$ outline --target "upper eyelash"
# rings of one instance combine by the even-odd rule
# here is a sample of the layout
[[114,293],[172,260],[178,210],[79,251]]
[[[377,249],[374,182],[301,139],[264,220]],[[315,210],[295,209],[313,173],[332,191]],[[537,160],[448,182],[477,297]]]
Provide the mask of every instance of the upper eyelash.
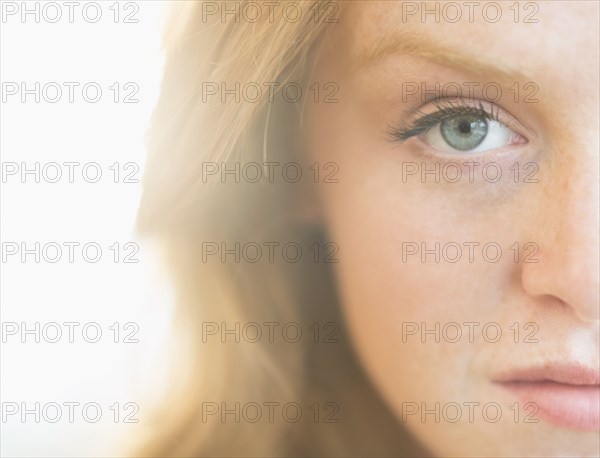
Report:
[[395,141],[403,142],[413,137],[429,130],[439,123],[454,116],[469,114],[480,116],[490,120],[499,121],[499,109],[493,105],[489,108],[485,108],[481,100],[477,106],[468,105],[464,102],[455,102],[451,100],[439,100],[434,102],[438,110],[427,115],[420,111],[417,112],[418,118],[408,125],[402,124],[394,126],[390,126],[389,133]]

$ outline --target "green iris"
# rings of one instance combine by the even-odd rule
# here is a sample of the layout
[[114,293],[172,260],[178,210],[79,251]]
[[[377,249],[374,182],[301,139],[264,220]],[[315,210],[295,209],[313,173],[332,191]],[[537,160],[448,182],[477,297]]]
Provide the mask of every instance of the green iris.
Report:
[[445,141],[453,148],[462,151],[472,150],[482,143],[486,136],[488,131],[488,124],[486,119],[480,115],[466,114],[464,115],[457,115],[442,121],[440,126],[442,135]]

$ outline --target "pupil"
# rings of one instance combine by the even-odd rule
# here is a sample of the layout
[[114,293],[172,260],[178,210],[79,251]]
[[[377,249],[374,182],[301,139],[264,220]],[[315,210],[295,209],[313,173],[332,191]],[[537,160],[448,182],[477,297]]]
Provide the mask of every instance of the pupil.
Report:
[[459,125],[459,130],[462,134],[466,134],[470,133],[471,129],[471,124],[469,121],[463,120]]

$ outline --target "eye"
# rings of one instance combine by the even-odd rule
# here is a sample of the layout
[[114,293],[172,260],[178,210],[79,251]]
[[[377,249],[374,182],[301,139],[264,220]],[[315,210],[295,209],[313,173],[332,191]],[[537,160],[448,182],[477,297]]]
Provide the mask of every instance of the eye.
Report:
[[477,153],[502,148],[512,144],[522,143],[524,139],[519,135],[500,122],[481,114],[459,114],[444,119],[421,135],[422,140],[441,152],[450,153]]
[[471,155],[521,144],[525,144],[529,141],[509,126],[522,126],[516,118],[496,105],[485,101],[469,101],[463,100],[457,101],[441,99],[416,112],[415,118],[407,122],[403,121],[395,126],[388,126],[388,133],[393,142],[402,143],[415,137],[439,153],[451,155]]

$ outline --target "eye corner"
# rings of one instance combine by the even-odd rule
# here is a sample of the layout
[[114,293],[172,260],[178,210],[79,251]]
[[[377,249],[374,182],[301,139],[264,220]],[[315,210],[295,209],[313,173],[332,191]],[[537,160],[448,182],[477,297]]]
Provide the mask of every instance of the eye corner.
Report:
[[513,131],[513,136],[514,140],[513,144],[518,145],[526,145],[530,143],[530,142],[527,137],[519,133]]

